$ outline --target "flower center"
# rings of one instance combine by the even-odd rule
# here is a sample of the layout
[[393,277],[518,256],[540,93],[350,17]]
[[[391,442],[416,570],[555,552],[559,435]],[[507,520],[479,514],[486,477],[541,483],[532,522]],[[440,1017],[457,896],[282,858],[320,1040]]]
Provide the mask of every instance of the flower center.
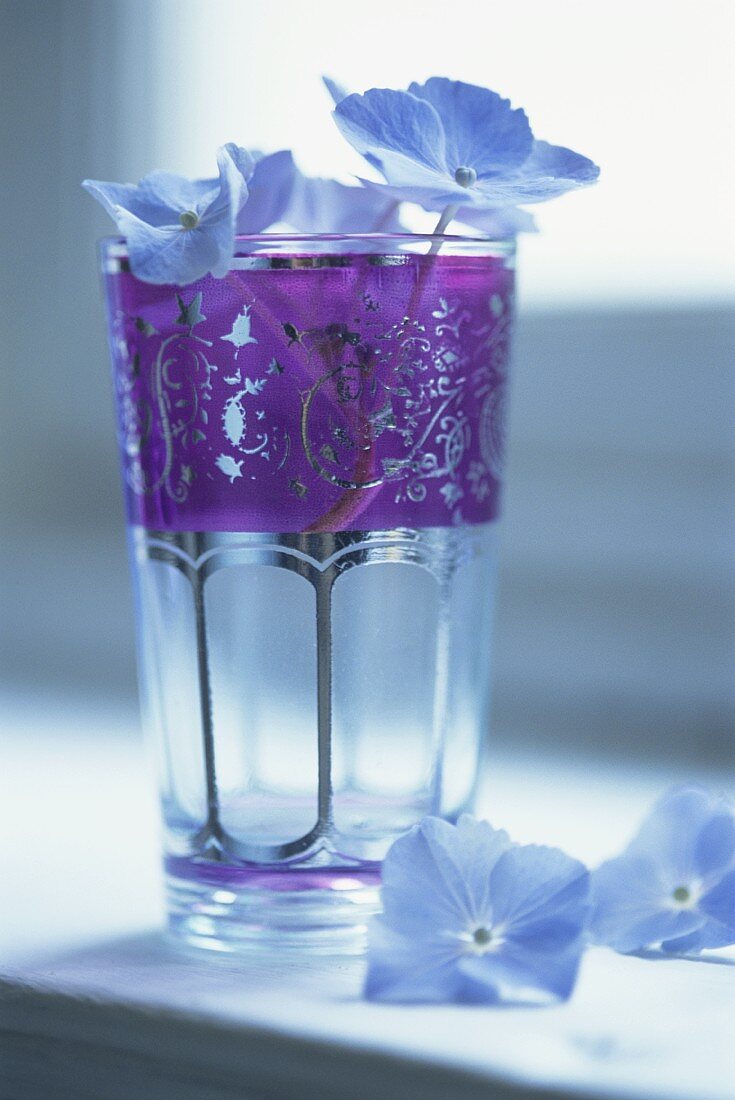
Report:
[[493,939],[491,930],[484,926],[480,926],[473,931],[472,936],[472,942],[471,946],[473,951],[478,954],[482,954],[489,949]]
[[179,216],[179,221],[183,229],[194,229],[199,223],[199,216],[193,211],[189,210],[182,212]]
[[468,188],[474,185],[477,180],[477,173],[473,168],[465,166],[460,166],[455,170],[454,177],[457,184],[464,188]]
[[677,904],[684,905],[690,901],[691,897],[690,889],[687,886],[681,885],[675,888],[672,892],[672,898]]

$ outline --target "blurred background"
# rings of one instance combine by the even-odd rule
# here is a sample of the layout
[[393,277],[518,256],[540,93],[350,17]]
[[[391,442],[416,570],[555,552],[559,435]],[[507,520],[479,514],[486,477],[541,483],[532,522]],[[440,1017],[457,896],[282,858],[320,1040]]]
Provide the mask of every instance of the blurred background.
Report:
[[136,730],[133,625],[101,297],[94,244],[112,225],[78,185],[83,177],[133,181],[156,166],[196,175],[212,174],[214,147],[228,139],[269,151],[290,145],[305,171],[347,179],[363,166],[334,128],[321,73],[358,90],[441,74],[492,87],[526,108],[537,136],[578,149],[603,167],[599,186],[537,209],[541,234],[521,240],[514,393],[495,654],[494,744],[501,750],[516,748],[731,768],[735,760],[733,548],[735,226],[733,220],[735,86],[732,81],[735,7],[727,0],[496,2],[460,7],[434,2],[318,0],[4,0],[0,5],[2,203],[0,207],[2,394],[0,409],[2,584],[2,712],[9,716],[31,704],[38,715],[92,708],[104,728]]

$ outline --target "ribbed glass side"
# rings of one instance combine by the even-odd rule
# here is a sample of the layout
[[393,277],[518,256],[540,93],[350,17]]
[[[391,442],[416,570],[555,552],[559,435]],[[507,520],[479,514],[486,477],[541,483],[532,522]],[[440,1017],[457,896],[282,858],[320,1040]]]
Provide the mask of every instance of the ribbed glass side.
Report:
[[134,529],[134,555],[139,603],[142,693],[146,719],[159,750],[167,842],[170,854],[227,867],[359,867],[381,859],[392,840],[428,813],[454,817],[471,804],[479,749],[487,724],[491,626],[495,564],[495,524],[480,526],[338,536],[162,535]]

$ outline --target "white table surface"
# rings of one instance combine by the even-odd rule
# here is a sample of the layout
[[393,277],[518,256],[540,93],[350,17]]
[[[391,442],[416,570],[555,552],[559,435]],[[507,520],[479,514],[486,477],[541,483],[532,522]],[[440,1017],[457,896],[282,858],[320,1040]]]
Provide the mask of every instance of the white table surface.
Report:
[[[176,949],[163,936],[157,809],[149,762],[134,729],[135,715],[69,707],[49,713],[45,705],[5,702],[0,710],[2,735],[0,793],[3,844],[0,866],[3,898],[0,916],[0,1043],[29,1042],[34,1034],[52,1035],[61,1063],[44,1054],[48,1075],[45,1091],[24,1093],[19,1100],[175,1096],[180,1100],[211,1100],[228,1097],[362,1096],[487,1097],[562,1095],[701,1100],[735,1100],[735,951],[702,960],[644,960],[593,948],[586,955],[577,989],[569,1004],[549,1009],[382,1006],[360,1000],[363,965],[359,960],[250,956],[239,960]],[[591,763],[543,760],[528,756],[491,760],[480,804],[486,816],[518,840],[554,843],[592,864],[621,848],[647,805],[672,782],[691,777],[735,793],[734,777],[681,775]],[[149,1057],[179,1059],[189,1070],[172,1092],[151,1083],[151,1093],[131,1092],[124,1076],[147,1043]],[[117,1048],[114,1060],[79,1059],[79,1091],[58,1091],[62,1062],[73,1059],[81,1030],[94,1042]]]

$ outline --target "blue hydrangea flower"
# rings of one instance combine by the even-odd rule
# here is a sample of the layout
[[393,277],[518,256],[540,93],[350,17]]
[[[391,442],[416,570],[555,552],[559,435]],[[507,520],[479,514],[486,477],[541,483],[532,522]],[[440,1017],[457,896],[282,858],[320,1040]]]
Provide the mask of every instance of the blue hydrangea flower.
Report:
[[694,953],[735,943],[735,807],[728,801],[695,787],[673,789],[655,806],[624,853],[602,864],[592,875],[592,908],[590,930],[594,940],[625,953],[656,947],[668,952]]
[[554,848],[512,845],[506,833],[464,815],[455,826],[430,816],[393,844],[383,864],[382,913],[370,926],[366,997],[380,1001],[489,1003],[567,999],[575,984],[582,948],[590,876],[582,864]]
[[282,150],[266,156],[256,151],[251,151],[254,167],[248,182],[248,196],[237,217],[236,230],[238,234],[259,234],[282,220],[291,198],[297,173],[292,154],[289,150]]
[[568,149],[535,140],[525,113],[491,90],[435,76],[423,84],[412,83],[406,91],[373,88],[362,95],[352,94],[338,101],[333,114],[342,134],[385,178],[384,191],[402,200],[416,202],[431,211],[457,206],[491,208],[541,202],[596,181],[600,170],[588,159]]
[[247,181],[254,170],[252,157],[243,149],[231,144],[219,149],[217,155],[219,174],[217,179],[193,180],[165,171],[153,171],[136,185],[87,180],[82,184],[105,208],[115,221],[120,232],[126,239],[131,270],[140,279],[151,283],[183,285],[193,282],[209,272],[220,277],[228,272],[233,254],[235,226],[238,213],[248,197]]
[[[537,232],[536,222],[531,214],[512,206],[489,208],[470,205],[458,206],[453,218],[476,229],[489,238],[496,240],[515,237],[519,232]],[[345,87],[325,75],[322,80],[336,106],[350,94]],[[385,186],[371,181],[362,180],[363,185],[367,188],[375,190],[382,194],[387,190]],[[384,197],[384,202],[390,201]]]
[[296,174],[290,203],[282,219],[300,233],[350,234],[373,233],[401,233],[403,229],[398,214],[399,202],[373,187],[348,186],[331,179],[311,178]]

